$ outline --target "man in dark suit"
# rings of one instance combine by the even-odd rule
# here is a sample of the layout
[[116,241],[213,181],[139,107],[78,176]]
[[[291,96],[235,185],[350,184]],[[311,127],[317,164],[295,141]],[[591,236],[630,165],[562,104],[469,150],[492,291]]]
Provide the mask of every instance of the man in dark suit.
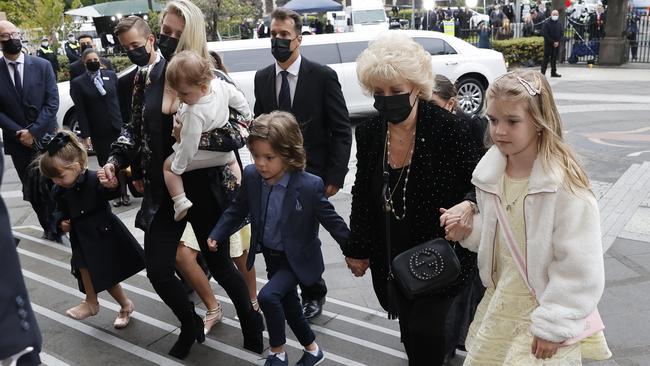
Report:
[[[322,178],[325,184],[326,197],[334,196],[343,185],[350,155],[352,136],[348,112],[336,72],[330,68],[308,60],[300,55],[299,47],[302,39],[301,33],[302,23],[301,18],[296,12],[278,7],[271,15],[271,35],[272,53],[277,62],[256,72],[254,84],[256,101],[253,111],[256,116],[276,110],[284,110],[294,114],[303,132],[305,149],[307,154],[307,171]],[[307,319],[313,318],[321,313],[327,289],[322,278],[313,285],[308,287],[302,286],[303,308]]]
[[53,205],[47,189],[43,186],[43,182],[35,183],[39,178],[28,174],[28,166],[34,158],[33,143],[47,133],[55,132],[57,126],[56,115],[59,105],[58,91],[53,70],[48,61],[21,53],[20,34],[14,24],[8,21],[0,21],[0,39],[4,56],[0,61],[0,125],[3,135],[5,153],[11,155],[13,163],[23,186],[24,199],[29,200],[44,230],[44,237],[50,240],[59,238],[55,235],[57,230],[51,216]]
[[[70,64],[69,68],[70,74],[70,80],[74,79],[85,72],[85,66],[80,58]],[[78,42],[80,47],[81,53],[87,49],[94,48],[93,38],[89,35],[83,34],[78,37]],[[104,57],[99,57],[100,64],[109,70],[115,70],[110,60]]]
[[[40,365],[39,353],[41,349],[42,340],[40,331],[30,304],[29,298],[21,271],[19,260],[11,230],[9,216],[4,201],[0,198],[0,284],[0,305],[0,333],[0,364],[4,365],[13,358],[18,358],[18,365]],[[2,180],[2,174],[4,170],[4,158],[0,153],[0,185]],[[27,348],[32,347],[32,352]]]

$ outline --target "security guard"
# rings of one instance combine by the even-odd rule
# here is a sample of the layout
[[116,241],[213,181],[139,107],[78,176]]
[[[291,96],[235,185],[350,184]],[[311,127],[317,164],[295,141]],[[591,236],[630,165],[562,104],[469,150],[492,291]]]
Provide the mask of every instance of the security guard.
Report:
[[71,32],[68,36],[68,42],[66,42],[65,47],[66,57],[67,55],[70,64],[76,61],[80,58],[81,54],[80,46],[76,38]]
[[55,75],[59,70],[59,65],[56,52],[49,47],[50,43],[47,37],[43,37],[41,41],[41,46],[37,52],[37,56],[49,61],[53,68]]

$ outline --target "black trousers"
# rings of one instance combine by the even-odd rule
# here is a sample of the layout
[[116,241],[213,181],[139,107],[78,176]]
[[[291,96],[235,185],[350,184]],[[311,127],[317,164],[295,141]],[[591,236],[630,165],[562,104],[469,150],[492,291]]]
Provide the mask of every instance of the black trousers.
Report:
[[[184,173],[183,178],[186,194],[194,205],[188,212],[187,220],[191,223],[203,256],[214,278],[225,290],[235,307],[243,328],[246,321],[251,318],[253,310],[244,278],[234,265],[230,257],[228,246],[221,242],[220,249],[215,252],[208,251],[207,240],[209,233],[215,225],[222,212],[210,189],[208,177],[204,169]],[[176,250],[187,221],[176,222],[173,218],[174,214],[172,201],[168,194],[165,194],[145,236],[145,252],[147,268],[147,275],[155,290],[162,299],[171,309],[181,322],[191,319],[193,310],[187,294],[180,281],[175,275],[175,266]]]
[[445,358],[445,325],[448,312],[453,299],[439,296],[429,296],[411,300],[399,296],[398,302],[399,306],[398,312],[401,336],[409,361],[409,366],[442,366]]
[[319,300],[325,297],[327,293],[327,287],[325,282],[322,276],[318,281],[308,287],[300,283],[301,295],[303,303],[309,301],[315,300]]
[[12,161],[21,182],[23,189],[23,199],[29,202],[37,215],[38,220],[45,234],[52,233],[56,234],[58,230],[56,224],[53,214],[55,207],[55,203],[51,194],[52,182],[48,179],[40,176],[40,173],[34,172],[30,175],[28,171],[31,163],[35,156],[27,155],[11,155]]
[[559,52],[559,46],[554,48],[552,43],[544,43],[544,55],[542,64],[541,69],[541,74],[545,74],[549,61],[550,59],[551,67],[551,74],[556,74],[557,70],[556,65]]

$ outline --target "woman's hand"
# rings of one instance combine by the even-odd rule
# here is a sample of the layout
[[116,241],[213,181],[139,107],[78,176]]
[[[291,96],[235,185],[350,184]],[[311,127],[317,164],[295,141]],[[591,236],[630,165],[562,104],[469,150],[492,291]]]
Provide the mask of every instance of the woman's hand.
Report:
[[209,238],[207,240],[208,247],[210,251],[215,252],[216,252],[218,248],[217,243],[217,241],[213,239]]
[[70,232],[71,228],[71,223],[69,219],[65,220],[62,220],[60,223],[61,230],[66,233]]
[[541,359],[545,359],[552,358],[556,354],[559,347],[560,343],[553,342],[544,340],[534,335],[533,341],[531,347],[531,352],[536,358]]
[[369,259],[358,259],[347,257],[345,259],[348,267],[351,271],[356,277],[362,277],[365,273],[367,269],[369,266]]
[[462,240],[472,232],[473,212],[474,213],[470,202],[468,201],[464,201],[448,209],[440,208],[440,226],[445,228],[445,240],[456,241]]
[[177,114],[174,114],[173,123],[173,127],[172,134],[175,139],[177,143],[180,143],[181,137],[180,139],[180,135],[182,127],[182,123],[179,118]]
[[97,176],[101,185],[109,189],[113,189],[117,188],[119,184],[118,180],[115,175],[115,166],[111,163],[107,163],[101,168],[97,172]]
[[133,180],[132,183],[137,192],[142,193],[144,193],[145,187],[144,189],[144,184],[143,180]]

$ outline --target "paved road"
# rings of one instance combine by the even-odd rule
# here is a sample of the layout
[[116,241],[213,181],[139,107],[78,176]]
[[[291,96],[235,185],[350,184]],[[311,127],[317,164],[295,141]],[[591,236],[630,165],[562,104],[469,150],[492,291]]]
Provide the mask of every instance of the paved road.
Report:
[[[568,139],[584,161],[601,204],[604,234],[614,244],[606,256],[607,286],[600,308],[608,328],[606,333],[615,358],[597,365],[650,365],[650,290],[650,206],[646,197],[650,187],[650,164],[643,164],[650,156],[650,70],[566,68],[559,70],[564,78],[551,80],[559,107],[566,125]],[[1,193],[8,205],[15,233],[21,240],[19,251],[27,284],[44,337],[44,362],[49,365],[141,365],[152,364],[175,365],[180,362],[166,355],[178,331],[176,319],[157,296],[143,273],[126,281],[125,289],[137,306],[134,321],[126,330],[116,331],[111,326],[118,306],[104,294],[100,314],[81,323],[64,316],[66,309],[77,304],[81,296],[69,271],[70,249],[41,239],[35,214],[20,198],[20,186],[14,170],[9,164]],[[327,233],[323,233],[327,283],[330,288],[324,314],[313,323],[320,344],[327,353],[326,365],[407,365],[406,358],[399,340],[398,323],[387,320],[373,293],[369,275],[359,280],[349,274],[336,245]],[[234,309],[220,287],[212,284],[225,307],[225,321],[216,327],[203,345],[196,346],[184,364],[250,365],[263,363],[260,356],[241,350],[241,337]],[[349,217],[350,205],[349,189],[353,182],[355,161],[353,157],[345,189],[332,200],[343,217]],[[132,228],[136,208],[132,206],[115,211]],[[300,348],[289,330],[289,358],[294,362],[299,358]],[[258,286],[264,285],[264,263],[260,257],[257,264]],[[198,298],[194,298],[200,313],[204,310]],[[461,354],[452,364],[463,364]],[[134,235],[141,239],[141,232],[133,228]]]

